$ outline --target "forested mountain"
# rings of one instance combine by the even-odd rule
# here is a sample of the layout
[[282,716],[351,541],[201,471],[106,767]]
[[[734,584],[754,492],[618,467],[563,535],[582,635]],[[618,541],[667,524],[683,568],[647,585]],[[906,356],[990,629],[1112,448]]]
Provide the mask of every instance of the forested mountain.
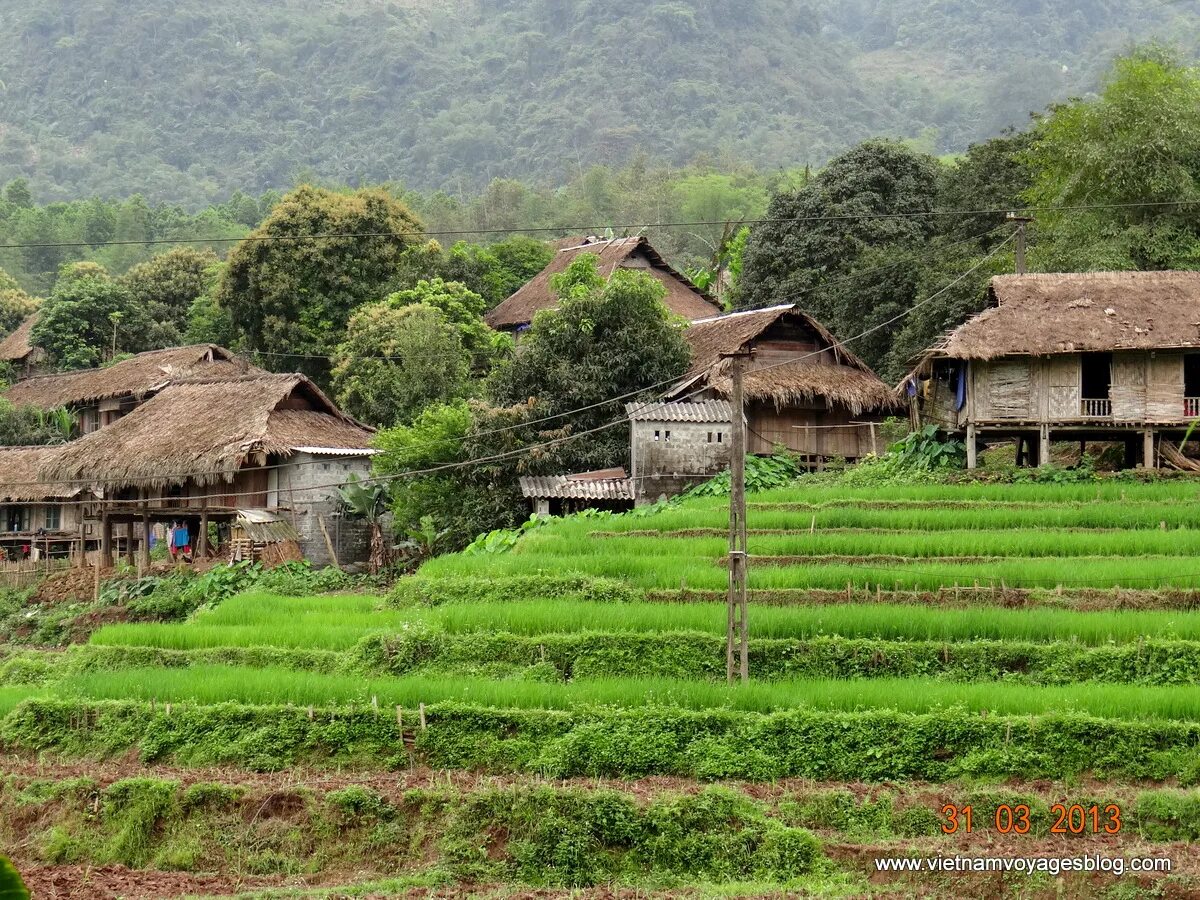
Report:
[[1092,88],[1112,57],[1135,41],[1161,40],[1194,54],[1199,15],[1189,0],[868,0],[658,0],[636,5],[575,0],[173,0],[167,17],[161,0],[0,0],[0,183],[25,175],[39,200],[132,195],[194,207],[227,197],[234,188],[252,192],[285,187],[302,175],[352,184],[390,180],[424,190],[474,192],[497,176],[563,182],[595,164],[620,165],[638,153],[677,164],[719,154],[767,169],[819,163],[873,134],[915,138],[927,149],[947,153],[1025,120],[1029,111]]

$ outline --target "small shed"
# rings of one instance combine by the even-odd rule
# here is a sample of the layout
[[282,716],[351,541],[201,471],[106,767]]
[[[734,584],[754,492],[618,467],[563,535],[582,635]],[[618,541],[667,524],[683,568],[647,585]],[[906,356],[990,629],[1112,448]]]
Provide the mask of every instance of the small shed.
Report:
[[539,476],[525,476],[518,480],[524,497],[531,501],[533,512],[540,515],[564,515],[587,509],[623,511],[633,508],[635,499],[633,486],[624,468],[616,468],[569,475]]
[[238,509],[230,528],[228,562],[255,561],[271,564],[302,560],[304,556],[300,548],[301,537],[294,527],[275,511],[262,509]]
[[727,400],[702,400],[694,402],[660,402],[650,401],[626,404],[626,411],[631,427],[631,479],[638,504],[652,503],[663,497],[674,496],[728,468],[731,460],[732,407]]
[[486,323],[494,329],[518,334],[528,328],[537,312],[557,306],[559,298],[551,286],[551,277],[566,270],[577,257],[585,253],[596,255],[601,273],[608,276],[619,267],[647,272],[665,286],[666,292],[664,303],[672,313],[688,320],[713,316],[721,311],[719,305],[681,273],[669,265],[644,236],[611,239],[584,237],[560,240],[554,258],[544,270],[485,316]]

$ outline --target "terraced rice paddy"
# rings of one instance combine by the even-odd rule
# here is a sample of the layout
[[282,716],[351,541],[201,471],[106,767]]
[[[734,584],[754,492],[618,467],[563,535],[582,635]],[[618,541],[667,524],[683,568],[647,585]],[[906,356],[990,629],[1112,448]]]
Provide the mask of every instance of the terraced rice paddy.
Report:
[[[183,767],[218,764],[248,771],[310,766],[361,773],[363,778],[416,765],[519,778],[683,778],[688,798],[705,797],[692,782],[819,779],[852,798],[845,811],[753,818],[746,847],[771,845],[755,828],[812,827],[826,848],[868,847],[854,795],[863,783],[916,785],[908,793],[949,797],[1004,790],[1006,778],[1042,779],[1033,803],[1041,811],[1085,782],[1094,796],[1149,797],[1137,813],[1148,824],[1137,840],[1179,840],[1200,832],[1200,655],[1200,481],[1181,479],[1145,484],[913,486],[866,489],[802,486],[751,497],[750,588],[781,593],[777,603],[751,606],[751,684],[724,684],[725,606],[706,593],[723,589],[726,509],[718,500],[691,501],[655,514],[567,519],[529,532],[510,553],[442,556],[390,596],[236,596],[183,622],[108,625],[85,648],[0,662],[0,739],[10,752],[144,760]],[[553,821],[553,854],[523,869],[529,842],[493,849],[501,879],[563,885],[647,875],[561,867],[567,833],[580,822],[616,821],[581,811]],[[889,813],[891,841],[907,834],[931,854],[950,850],[931,806]],[[797,857],[713,876],[718,882],[757,877],[773,887],[803,885],[812,872]],[[870,893],[872,874],[854,854],[831,850],[840,891]],[[510,799],[472,808],[482,834],[513,833]],[[895,591],[952,592],[956,608],[903,605]],[[561,784],[530,807],[530,823],[564,802]],[[606,860],[616,852],[597,831],[578,839]],[[1001,881],[988,890],[1030,896],[1027,881]],[[1118,591],[1138,609],[1095,609]],[[458,859],[452,825],[437,858]],[[614,593],[596,578],[612,579],[639,591]],[[1054,599],[1054,604],[1026,605],[1033,591]],[[724,815],[707,810],[681,829]]]

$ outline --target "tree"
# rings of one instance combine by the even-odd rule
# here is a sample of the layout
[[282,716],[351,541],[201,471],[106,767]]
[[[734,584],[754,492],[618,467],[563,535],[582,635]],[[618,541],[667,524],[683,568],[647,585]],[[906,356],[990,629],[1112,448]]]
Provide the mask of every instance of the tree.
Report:
[[[891,318],[912,304],[917,276],[911,269],[920,251],[936,231],[936,218],[925,214],[935,209],[939,173],[937,161],[894,141],[870,140],[838,157],[797,192],[776,195],[767,213],[770,220],[755,228],[744,251],[744,269],[734,297],[737,308],[755,308],[796,301],[844,340]],[[878,366],[888,351],[888,331],[881,330],[853,347],[871,363]]]
[[461,330],[449,321],[442,311],[424,303],[397,304],[390,301],[364,305],[350,319],[345,338],[333,354],[332,380],[339,402],[347,412],[372,424],[386,426],[409,422],[427,406],[461,397],[467,393],[471,356],[465,347]]
[[518,482],[520,475],[540,475],[562,471],[567,462],[561,452],[569,445],[552,443],[567,436],[567,430],[557,426],[529,424],[541,416],[537,404],[525,402],[501,409],[476,400],[430,405],[410,424],[379,431],[374,443],[382,452],[373,459],[376,474],[389,477],[393,526],[398,534],[432,530],[421,523],[428,519],[444,539],[443,549],[459,550],[478,535],[494,529],[516,527],[529,515]]
[[435,239],[407,251],[393,285],[398,289],[410,288],[419,281],[438,279],[462,283],[485,300],[485,310],[493,307],[515,292],[548,265],[554,252],[546,242],[519,235],[494,244],[481,246],[458,241],[447,251]]
[[1110,208],[1039,214],[1038,231],[1043,239],[1034,257],[1036,266],[1049,270],[1192,268],[1200,264],[1200,226],[1197,222],[1195,201],[1200,200],[1200,70],[1183,66],[1165,52],[1150,47],[1117,61],[1098,98],[1059,105],[1036,121],[1031,145],[1025,157],[1033,182],[1025,197],[1036,206],[1106,206]]
[[370,530],[370,546],[368,563],[370,574],[377,574],[389,565],[392,557],[391,548],[383,533],[383,518],[386,513],[388,496],[386,486],[378,482],[360,482],[355,475],[351,475],[350,483],[338,489],[339,498],[343,506],[349,514],[364,519],[367,523]]
[[423,304],[439,310],[447,322],[458,329],[464,347],[472,356],[472,361],[476,368],[485,368],[494,353],[511,345],[511,339],[492,330],[483,322],[482,316],[486,307],[484,298],[461,283],[436,279],[419,281],[413,288],[396,292],[388,296],[384,303],[398,309],[411,304]]
[[45,410],[34,406],[18,406],[0,396],[0,446],[38,446],[63,443],[72,439],[76,422],[72,414],[66,409]]
[[302,371],[326,382],[330,370],[326,358],[340,341],[354,308],[381,296],[404,251],[422,226],[409,209],[382,189],[365,189],[345,194],[305,184],[285,196],[258,229],[231,251],[216,296],[248,349],[289,355],[267,357],[269,366]]
[[[643,273],[618,268],[607,280],[598,273],[596,256],[581,254],[551,283],[561,298],[559,307],[538,312],[516,355],[495,369],[487,387],[496,403],[503,407],[534,399],[539,415],[550,416],[598,404],[595,409],[572,415],[561,423],[578,432],[605,425],[621,417],[624,400],[613,402],[611,398],[628,394],[627,401],[652,396],[654,387],[683,374],[689,364],[690,350],[663,303],[664,289],[660,282]],[[565,446],[560,453],[565,465],[572,468],[595,468],[627,464],[629,451],[627,430],[611,428]]]
[[199,250],[188,247],[179,247],[168,251],[130,269],[122,279],[134,302],[143,308],[152,324],[146,339],[147,346],[151,348],[175,346],[183,342],[192,306],[209,288],[219,261],[215,253],[207,249]]
[[5,336],[17,328],[26,317],[36,310],[41,301],[37,298],[32,297],[20,288],[18,282],[2,269],[0,269],[0,337]]
[[46,351],[50,364],[59,369],[74,369],[91,367],[122,353],[135,353],[147,349],[146,341],[152,325],[145,311],[134,300],[130,292],[122,283],[94,274],[81,277],[62,277],[43,306],[32,335],[32,342]]

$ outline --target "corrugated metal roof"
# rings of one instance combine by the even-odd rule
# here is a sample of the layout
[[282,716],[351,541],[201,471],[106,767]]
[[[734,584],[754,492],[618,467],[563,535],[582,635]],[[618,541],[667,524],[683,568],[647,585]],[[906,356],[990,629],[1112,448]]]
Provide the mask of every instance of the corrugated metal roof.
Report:
[[730,401],[720,400],[690,402],[646,402],[626,404],[627,415],[634,421],[713,423],[732,423],[732,407]]
[[286,541],[299,541],[300,537],[292,525],[272,511],[260,509],[240,509],[237,516],[236,525],[244,530],[247,536],[253,541],[261,543],[274,543]]
[[575,499],[613,501],[634,501],[633,487],[630,479],[573,480],[568,476],[558,476],[526,476],[519,479],[521,489],[525,498]]

